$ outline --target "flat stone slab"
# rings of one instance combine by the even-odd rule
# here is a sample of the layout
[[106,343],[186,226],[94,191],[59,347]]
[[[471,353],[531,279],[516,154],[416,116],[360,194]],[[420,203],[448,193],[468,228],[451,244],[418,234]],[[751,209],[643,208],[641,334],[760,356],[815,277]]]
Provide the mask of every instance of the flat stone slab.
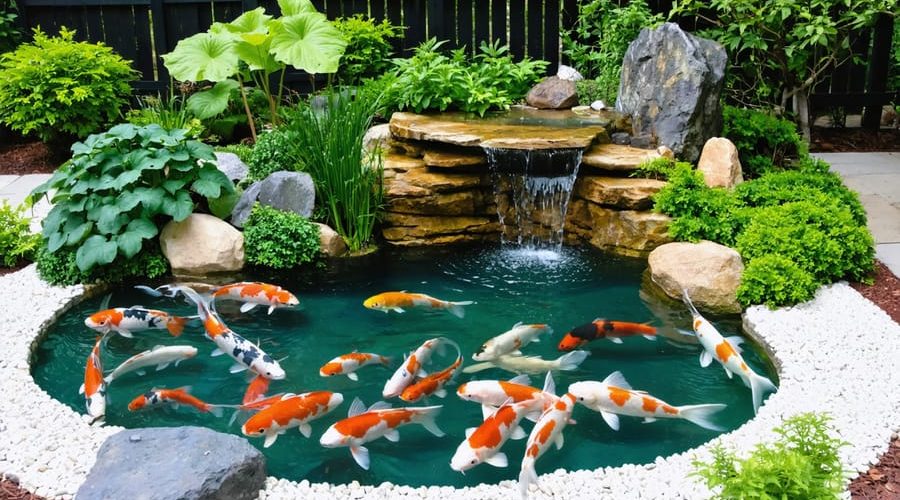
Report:
[[577,179],[574,188],[574,196],[602,205],[633,210],[645,210],[651,208],[653,204],[652,196],[665,186],[666,182],[652,179],[634,178],[623,178],[600,176],[584,176]]
[[639,165],[643,162],[663,157],[657,150],[650,150],[635,148],[630,146],[614,144],[610,144],[595,145],[585,153],[582,159],[582,164],[606,170],[615,171],[631,171],[636,170]]
[[32,190],[47,181],[53,175],[49,174],[29,174],[27,175],[17,176],[13,179],[8,179],[9,181],[0,190],[0,198],[7,199],[10,204],[14,206],[22,203]]
[[488,120],[459,120],[448,117],[422,115],[402,112],[393,113],[390,123],[391,132],[397,137],[405,139],[435,142],[459,146],[516,149],[588,148],[599,135],[606,136],[605,128],[600,126],[566,127],[529,124],[523,125],[506,124]]
[[468,167],[486,165],[488,160],[484,153],[470,153],[426,150],[423,157],[425,164],[430,167],[445,168]]

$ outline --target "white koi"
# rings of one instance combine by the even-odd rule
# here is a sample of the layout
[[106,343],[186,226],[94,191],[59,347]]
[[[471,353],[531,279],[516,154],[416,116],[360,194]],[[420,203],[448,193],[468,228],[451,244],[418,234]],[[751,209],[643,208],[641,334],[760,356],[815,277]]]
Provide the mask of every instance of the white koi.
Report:
[[152,366],[156,366],[156,371],[163,370],[172,363],[177,367],[181,361],[195,357],[198,351],[197,348],[190,346],[155,346],[154,348],[142,352],[133,356],[122,363],[108,375],[104,379],[106,384],[110,384],[116,379],[127,373],[134,371],[141,375],[145,374],[144,368]]
[[476,353],[471,357],[476,361],[490,361],[507,354],[516,354],[523,347],[532,342],[539,342],[539,336],[545,333],[552,334],[552,330],[547,324],[531,324],[527,325],[520,322],[514,325],[510,330],[486,341]]

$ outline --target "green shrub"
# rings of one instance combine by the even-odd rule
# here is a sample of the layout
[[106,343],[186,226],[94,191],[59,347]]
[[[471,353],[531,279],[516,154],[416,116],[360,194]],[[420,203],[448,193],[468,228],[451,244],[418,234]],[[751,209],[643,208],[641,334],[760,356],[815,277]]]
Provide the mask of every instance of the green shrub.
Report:
[[23,260],[31,260],[40,240],[40,235],[30,233],[29,219],[24,216],[25,207],[21,205],[13,207],[4,199],[0,208],[0,265],[7,267],[14,266]]
[[737,298],[740,303],[745,305],[758,304],[765,304],[772,308],[784,304],[791,304],[806,301],[812,299],[819,285],[814,277],[789,258],[779,254],[766,254],[751,260],[744,270],[741,278],[741,282],[737,290]]
[[129,63],[104,45],[73,41],[75,32],[62,28],[58,37],[49,37],[35,28],[33,42],[21,45],[14,51],[0,56],[0,120],[12,129],[23,134],[34,134],[45,142],[62,140],[69,136],[82,138],[120,117],[120,106],[126,104],[131,92],[129,82],[138,74],[131,69]]
[[575,82],[577,96],[580,105],[589,105],[595,101],[600,100],[606,101],[609,99],[609,95],[602,81],[595,79],[583,79]]
[[57,170],[49,180],[34,190],[30,196],[32,202],[52,191],[54,206],[43,222],[42,234],[49,252],[54,253],[64,248],[74,251],[76,264],[81,271],[88,271],[98,265],[111,265],[118,256],[131,259],[140,252],[146,240],[151,241],[157,234],[160,226],[169,220],[183,220],[194,211],[195,203],[203,199],[213,199],[234,192],[233,183],[213,165],[213,148],[197,141],[186,139],[184,129],[166,130],[156,125],[139,127],[129,124],[121,124],[72,146],[73,158]]
[[341,33],[347,42],[336,76],[339,82],[346,85],[356,85],[366,78],[375,78],[386,72],[391,66],[391,58],[393,51],[392,41],[401,38],[403,28],[392,24],[388,20],[383,20],[379,23],[358,13],[352,17],[335,19],[332,23]]
[[318,256],[320,248],[319,228],[305,218],[295,213],[283,211],[256,203],[244,226],[245,251],[247,263],[279,269],[292,268],[312,261]]
[[171,95],[167,100],[160,97],[147,96],[138,99],[141,108],[129,110],[124,118],[130,123],[140,126],[155,124],[165,129],[186,129],[186,137],[197,140],[203,136],[205,128],[201,120],[193,115],[187,108],[183,97]]
[[792,122],[758,110],[725,106],[723,110],[723,135],[733,142],[739,151],[742,168],[745,179],[755,178],[767,172],[787,167],[789,160],[805,157],[807,153],[805,145]]
[[248,163],[253,147],[243,144],[228,144],[230,145],[218,146],[214,148],[216,152],[230,153],[235,154],[244,164]]
[[695,469],[693,475],[701,477],[710,489],[719,489],[716,498],[727,499],[839,499],[843,489],[843,471],[838,451],[845,443],[829,435],[829,417],[821,414],[805,413],[786,419],[782,425],[774,430],[780,438],[772,444],[758,444],[749,457],[743,459],[719,445],[714,446],[712,464],[696,460],[692,463]]
[[0,0],[0,55],[15,48],[21,38],[21,34],[17,26],[16,21],[18,17],[16,4],[15,0]]
[[303,165],[297,149],[297,142],[296,133],[286,127],[280,127],[270,132],[259,135],[257,143],[253,146],[247,158],[247,164],[249,168],[248,178],[252,181],[261,180],[276,171],[303,171]]
[[76,259],[76,252],[68,248],[63,248],[51,253],[47,248],[45,242],[41,243],[36,256],[37,269],[40,277],[49,284],[60,286],[67,286],[82,283],[118,283],[132,279],[143,280],[166,276],[169,272],[169,265],[167,260],[162,254],[158,244],[154,241],[148,241],[138,254],[129,259],[120,255],[109,265],[95,267],[88,271],[83,271],[78,267]]

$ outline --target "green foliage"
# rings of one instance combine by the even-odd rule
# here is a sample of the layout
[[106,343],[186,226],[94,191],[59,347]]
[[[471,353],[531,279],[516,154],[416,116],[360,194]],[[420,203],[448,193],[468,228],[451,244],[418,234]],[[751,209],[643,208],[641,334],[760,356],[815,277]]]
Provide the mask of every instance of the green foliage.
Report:
[[252,181],[262,180],[273,172],[285,170],[290,171],[303,171],[303,164],[298,149],[296,132],[287,127],[280,127],[269,132],[260,135],[257,142],[253,147],[247,159],[249,170],[248,178]]
[[378,104],[358,96],[354,99],[345,92],[331,92],[326,95],[325,108],[320,110],[308,105],[299,107],[290,117],[287,125],[296,135],[296,141],[306,169],[315,181],[318,202],[326,207],[329,223],[346,242],[351,251],[357,251],[366,247],[371,239],[383,198],[381,155],[367,155],[363,152],[362,140],[371,123]]
[[347,42],[347,46],[342,57],[340,66],[336,75],[339,82],[346,85],[356,85],[366,78],[375,78],[386,72],[391,66],[390,58],[393,52],[392,41],[401,38],[403,34],[403,28],[392,24],[385,19],[379,23],[372,19],[359,14],[348,18],[340,18],[332,22],[341,33]]
[[663,20],[662,14],[652,14],[645,0],[635,0],[623,3],[613,0],[592,0],[579,4],[577,20],[570,30],[562,32],[563,53],[574,67],[587,79],[594,80],[592,96],[596,99],[602,99],[613,103],[617,95],[622,61],[629,45],[637,36],[641,29],[654,26]]
[[22,260],[31,260],[40,240],[39,235],[31,234],[29,226],[29,219],[24,216],[25,207],[21,205],[14,207],[9,205],[8,201],[4,199],[0,208],[0,266],[10,267],[14,266]]
[[543,73],[547,65],[546,61],[535,61],[527,58],[517,63],[513,61],[506,46],[500,46],[498,42],[492,45],[482,42],[478,54],[468,61],[463,49],[457,49],[446,55],[439,50],[443,43],[433,38],[419,45],[410,59],[396,59],[390,84],[385,91],[386,106],[395,109],[411,109],[417,113],[428,110],[444,111],[452,108],[482,116],[490,109],[507,109],[510,104],[522,98]]
[[256,203],[244,226],[244,233],[246,258],[249,263],[279,269],[289,269],[312,261],[318,256],[320,248],[319,228],[305,218],[295,213],[283,211]]
[[35,28],[33,42],[20,45],[16,50],[0,56],[0,122],[23,134],[33,134],[46,142],[70,136],[82,138],[118,118],[120,108],[132,93],[129,81],[137,76],[127,62],[104,45],[73,41],[75,32],[62,28],[58,37],[49,37]]
[[237,155],[240,160],[246,164],[249,160],[251,154],[253,150],[253,147],[243,144],[228,144],[230,145],[219,146],[215,147],[215,151],[231,153]]
[[21,37],[21,34],[17,26],[16,21],[18,17],[15,0],[0,0],[0,54],[11,50],[16,47]]
[[819,285],[814,277],[789,258],[775,253],[763,255],[750,261],[743,271],[740,284],[737,290],[737,297],[739,302],[746,305],[753,304],[765,304],[772,308],[782,304],[791,304],[806,301],[812,299]]
[[792,122],[758,110],[725,106],[723,110],[723,135],[733,142],[739,151],[743,174],[747,178],[755,178],[767,172],[787,167],[789,160],[807,156],[806,147]]
[[157,243],[153,241],[148,241],[139,253],[131,258],[126,258],[120,254],[110,265],[95,267],[88,271],[82,271],[77,264],[76,252],[69,248],[62,248],[53,253],[48,250],[45,243],[41,243],[36,256],[37,269],[40,277],[49,284],[60,286],[67,286],[82,283],[119,283],[134,278],[142,280],[151,279],[167,275],[169,271],[169,265],[167,260],[162,254]]
[[49,252],[53,253],[65,248],[74,251],[77,266],[82,271],[88,271],[95,267],[112,264],[118,256],[128,259],[138,255],[146,241],[156,236],[160,225],[171,219],[179,221],[191,215],[198,199],[213,199],[234,192],[234,186],[228,178],[214,166],[212,148],[200,142],[187,139],[183,129],[166,130],[156,125],[139,127],[129,124],[120,124],[101,134],[91,135],[83,142],[72,146],[73,158],[55,172],[51,178],[32,192],[29,198],[32,202],[51,192],[54,206],[43,222],[42,234]]
[[[900,23],[895,16],[893,27],[892,47],[888,81],[887,86],[887,91],[896,91],[900,90]],[[895,105],[895,112],[897,108]]]
[[774,430],[780,438],[772,444],[758,444],[749,457],[740,460],[735,453],[719,445],[714,446],[712,464],[697,460],[693,462],[695,476],[702,478],[710,489],[719,489],[716,499],[754,498],[823,500],[840,498],[843,487],[843,470],[838,452],[846,443],[829,435],[829,416],[820,414],[804,413],[786,419],[782,425]]
[[608,99],[609,95],[606,87],[602,81],[598,79],[583,79],[575,82],[577,97],[578,95],[579,104],[584,105],[589,105],[595,101]]
[[203,136],[205,128],[201,120],[188,110],[183,97],[171,95],[168,99],[164,99],[159,96],[154,97],[150,96],[139,98],[140,109],[133,109],[128,111],[125,118],[127,122],[139,126],[155,124],[165,129],[186,129],[186,137],[197,139]]

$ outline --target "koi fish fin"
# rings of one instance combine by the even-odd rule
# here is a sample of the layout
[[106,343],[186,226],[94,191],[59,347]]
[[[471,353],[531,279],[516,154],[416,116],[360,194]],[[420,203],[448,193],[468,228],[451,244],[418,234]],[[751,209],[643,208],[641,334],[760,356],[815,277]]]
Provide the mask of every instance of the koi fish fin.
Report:
[[276,305],[272,304],[274,305],[270,305],[267,312],[268,315],[271,315],[276,308]]
[[770,392],[774,392],[776,390],[776,386],[767,378],[750,371],[749,374],[749,383],[751,390],[755,415],[762,403],[763,394]]
[[393,406],[389,403],[384,401],[379,401],[372,404],[366,411],[375,411],[389,409]]
[[470,427],[465,429],[465,435],[467,439],[478,429],[474,427]]
[[557,436],[554,441],[555,447],[556,445],[557,450],[561,450],[563,448],[564,444],[564,437],[562,432],[560,432]]
[[223,415],[223,408],[219,406],[215,405],[210,405],[208,409],[209,412],[216,417],[222,417]]
[[138,285],[133,287],[151,296],[156,297],[160,297],[165,295],[159,291],[148,286],[142,285]]
[[140,376],[142,376],[146,375],[146,371],[143,369],[138,369],[140,370],[136,370],[135,373]]
[[724,404],[703,404],[699,405],[690,405],[678,407],[680,417],[703,428],[719,432],[724,431],[724,428],[712,422],[711,417],[713,414],[722,410],[727,406]]
[[493,415],[496,410],[496,408],[489,405],[482,405],[481,408],[482,410],[483,420],[485,420],[492,415]]
[[85,384],[81,384],[78,391],[80,395],[85,393]]
[[399,432],[395,429],[391,429],[393,430],[387,431],[384,435],[384,437],[388,440],[392,442],[399,442],[400,437]]
[[713,359],[712,355],[707,351],[703,350],[700,355],[700,366],[704,368],[708,367],[711,363]]
[[513,430],[510,435],[510,439],[514,440],[518,440],[523,439],[528,436],[527,435],[527,434],[521,426],[516,426]]
[[348,413],[348,417],[353,417],[360,414],[365,412],[366,408],[363,402],[356,396],[352,402],[349,408]]
[[483,362],[481,363],[477,363],[466,367],[462,369],[462,373],[474,373],[485,370],[489,369],[495,366],[492,362]]
[[621,338],[617,337],[606,337],[607,339],[613,343],[618,344],[622,344],[623,342],[623,340]]
[[524,415],[524,418],[536,424],[542,415],[542,411],[537,411],[535,412],[528,413]]
[[538,343],[540,342],[540,339],[537,337],[534,338],[530,340],[532,341],[529,342]]
[[240,310],[241,313],[246,313],[250,311],[259,305],[260,304],[254,303],[249,303],[249,302],[241,305]]
[[170,363],[169,362],[165,362],[165,363],[158,364],[156,367],[156,371],[160,371],[168,367]]
[[311,436],[312,429],[309,423],[303,422],[305,423],[301,423],[298,427],[299,432],[305,437],[308,438]]
[[351,380],[355,382],[359,380],[359,379],[358,375],[354,372],[349,372],[351,373],[347,373],[347,377]]
[[519,477],[518,476],[520,493],[522,500],[526,500],[528,496],[530,486],[534,484],[540,489],[538,482],[538,478],[533,465],[525,465],[523,462]]
[[530,385],[530,377],[526,374],[522,374],[514,377],[508,380],[509,383],[517,384],[522,385]]
[[428,376],[428,372],[425,370],[420,368],[417,372],[416,375],[418,377],[424,378]]
[[543,392],[555,395],[555,384],[554,380],[552,376],[552,372],[548,371],[545,377],[544,387],[543,388]]
[[364,470],[369,470],[370,462],[368,449],[363,446],[359,446],[357,447],[350,447],[351,454],[356,463]]
[[391,308],[385,309],[386,314],[387,313],[389,309],[390,310],[397,313],[405,313],[405,310],[399,307],[393,307]]
[[244,411],[238,408],[234,412],[231,417],[228,423],[229,427],[235,423],[238,419],[239,415],[243,415]]
[[566,354],[558,358],[559,366],[559,370],[570,371],[577,369],[580,364],[590,355],[589,351],[577,350]]
[[229,368],[229,372],[233,374],[242,372],[243,371],[247,370],[247,366],[246,366],[242,364],[236,363]]
[[444,388],[440,388],[434,392],[434,395],[440,398],[445,398],[447,394],[447,392]]
[[641,336],[644,336],[642,337],[648,340],[654,341],[658,340],[657,339],[656,335],[646,334],[645,334]]
[[127,330],[123,329],[114,329],[115,332],[124,337],[130,339],[134,338],[131,332]]
[[651,423],[656,421],[658,419],[651,417],[645,417],[642,422],[643,423]]
[[271,446],[277,439],[279,434],[277,432],[273,432],[271,433],[267,433],[265,436],[264,445],[263,443],[264,448],[267,448]]
[[497,452],[497,453],[490,457],[483,462],[499,468],[504,468],[508,466],[508,459],[505,453],[501,452]]
[[[733,374],[728,368],[723,365],[723,368],[725,372],[729,379],[729,380],[733,378]],[[745,385],[749,385],[748,384],[745,380]]]
[[620,427],[619,417],[615,414],[601,410],[600,412],[603,419],[612,430],[618,431]]
[[180,336],[183,332],[186,325],[190,319],[184,317],[172,316],[166,325],[168,332],[174,337]]
[[463,301],[461,302],[448,302],[448,312],[455,316],[459,318],[465,318],[465,311],[463,307],[464,306],[473,304],[475,302],[469,301]]
[[693,304],[690,298],[686,288],[682,288],[682,298],[683,302],[687,305],[691,312],[694,317],[702,317],[698,311]]
[[732,347],[738,354],[741,354],[744,350],[739,346],[744,343],[744,338],[736,335],[735,336],[731,336],[724,338]]
[[[103,378],[105,384],[108,385],[114,380],[112,376],[112,374],[105,376],[104,379]],[[83,389],[80,389],[80,391],[83,391]]]

